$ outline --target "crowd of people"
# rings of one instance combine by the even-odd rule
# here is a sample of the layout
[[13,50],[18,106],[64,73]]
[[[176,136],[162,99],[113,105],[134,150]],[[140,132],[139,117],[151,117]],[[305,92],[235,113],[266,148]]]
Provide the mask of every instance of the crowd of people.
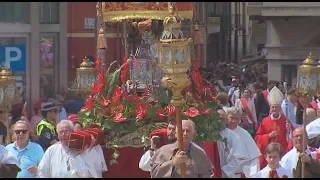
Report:
[[[215,111],[224,127],[220,134],[226,139],[222,141],[207,141],[199,144],[193,141],[197,131],[196,126],[192,120],[182,120],[183,142],[184,151],[179,151],[177,137],[176,121],[172,118],[168,123],[167,128],[153,130],[150,136],[150,145],[137,165],[143,171],[150,172],[151,178],[173,178],[185,176],[191,178],[283,178],[320,177],[320,155],[320,118],[317,118],[320,113],[320,92],[311,103],[308,103],[296,93],[294,89],[283,90],[279,82],[271,80],[265,85],[258,82],[249,87],[238,77],[232,77],[232,85],[225,91],[218,92],[216,96],[217,107]],[[100,145],[96,144],[93,138],[89,147],[85,150],[75,150],[68,148],[68,141],[70,133],[78,131],[83,128],[76,114],[83,105],[83,100],[77,98],[65,104],[63,96],[57,96],[53,98],[49,98],[34,105],[34,115],[29,119],[24,113],[24,107],[22,103],[11,109],[10,128],[12,136],[6,146],[0,145],[0,177],[31,178],[35,177],[48,178],[80,177],[85,178],[92,177],[97,178],[102,177],[103,172],[107,171],[107,166]],[[7,133],[1,130],[1,144],[5,143]],[[307,125],[303,127],[303,120]],[[306,111],[306,117],[302,113]]]

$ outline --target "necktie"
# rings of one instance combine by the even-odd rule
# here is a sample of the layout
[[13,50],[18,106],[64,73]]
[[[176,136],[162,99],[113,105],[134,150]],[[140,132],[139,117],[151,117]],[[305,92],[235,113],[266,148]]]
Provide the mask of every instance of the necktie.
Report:
[[269,178],[279,178],[278,174],[277,176],[277,171],[275,170],[270,170],[269,173]]

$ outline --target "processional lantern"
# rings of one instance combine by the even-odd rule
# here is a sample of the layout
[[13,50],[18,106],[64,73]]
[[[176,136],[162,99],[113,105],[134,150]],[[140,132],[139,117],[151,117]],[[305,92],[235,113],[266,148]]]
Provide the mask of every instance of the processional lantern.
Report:
[[297,92],[301,95],[304,96],[309,95],[307,96],[312,96],[316,95],[318,87],[318,72],[317,62],[315,62],[310,52],[310,55],[304,60],[302,65],[299,67],[297,80],[296,87]]
[[[310,53],[308,57],[303,61],[303,64],[299,67],[297,81],[296,86],[296,90],[299,94],[303,96],[305,100],[304,104],[309,104],[310,97],[315,96],[317,92],[318,86],[318,72],[317,62],[314,61],[314,59]],[[305,105],[304,109],[303,124],[304,129],[306,126],[307,112],[306,114],[307,105]],[[302,147],[306,147],[307,146],[306,137],[306,133],[303,133],[302,143]],[[302,163],[302,178],[306,177],[305,176],[305,163]],[[303,153],[305,152],[305,148],[303,148]]]
[[91,89],[90,89],[95,81],[96,77],[96,71],[95,69],[87,57],[85,57],[77,70],[76,77],[77,75],[77,91],[81,94],[82,94],[86,95],[90,93]]
[[0,74],[0,108],[5,118],[5,125],[7,129],[6,144],[11,143],[11,135],[9,127],[9,112],[11,108],[11,105],[14,104],[19,101],[20,96],[19,93],[16,88],[16,81],[14,77],[13,78],[12,73],[10,70],[7,66],[4,66],[1,71]]
[[[175,107],[176,111],[177,131],[177,138],[179,146],[179,150],[182,151],[184,150],[183,144],[182,129],[182,106],[185,102],[181,93],[181,92],[185,87],[189,86],[191,82],[187,74],[188,70],[191,66],[192,39],[185,39],[181,28],[181,24],[182,20],[175,11],[174,6],[169,6],[169,11],[170,15],[164,19],[163,23],[164,27],[164,30],[160,39],[160,41],[157,45],[158,50],[159,66],[162,68],[165,75],[162,79],[162,84],[163,86],[172,90],[173,96],[171,102]],[[181,177],[184,178],[186,177],[185,170],[185,165],[183,162],[180,166],[181,173]]]

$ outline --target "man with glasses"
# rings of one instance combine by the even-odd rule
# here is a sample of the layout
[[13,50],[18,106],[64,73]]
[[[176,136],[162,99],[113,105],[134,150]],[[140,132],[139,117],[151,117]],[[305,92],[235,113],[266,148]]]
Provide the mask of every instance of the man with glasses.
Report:
[[20,120],[15,123],[13,128],[14,136],[14,138],[17,140],[13,143],[9,144],[6,148],[11,152],[18,158],[19,166],[22,170],[18,173],[17,178],[35,178],[37,171],[37,167],[41,160],[44,153],[43,149],[42,148],[39,144],[32,142],[29,141],[30,131],[30,125],[27,121]]
[[41,105],[41,112],[44,119],[40,121],[41,122],[37,125],[37,129],[36,130],[39,137],[39,143],[45,151],[50,145],[55,144],[57,141],[57,136],[55,126],[57,123],[57,115],[58,109],[54,102],[46,102]]

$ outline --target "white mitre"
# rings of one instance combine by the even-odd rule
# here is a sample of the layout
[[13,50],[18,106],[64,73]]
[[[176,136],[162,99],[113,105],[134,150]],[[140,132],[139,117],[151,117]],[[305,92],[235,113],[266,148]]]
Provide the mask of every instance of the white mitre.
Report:
[[275,86],[274,86],[269,93],[267,98],[269,103],[269,105],[281,105],[282,102],[284,97],[283,93]]

